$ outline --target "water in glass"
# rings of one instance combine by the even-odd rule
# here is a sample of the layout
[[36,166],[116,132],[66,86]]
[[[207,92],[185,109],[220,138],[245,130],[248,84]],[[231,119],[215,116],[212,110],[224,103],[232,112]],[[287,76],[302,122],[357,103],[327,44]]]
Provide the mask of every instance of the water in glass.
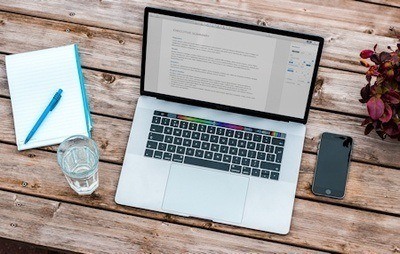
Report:
[[67,139],[60,144],[57,154],[58,162],[71,188],[81,195],[88,195],[94,192],[97,188],[99,184],[98,171],[99,152],[96,143],[91,139],[80,135],[74,136]]

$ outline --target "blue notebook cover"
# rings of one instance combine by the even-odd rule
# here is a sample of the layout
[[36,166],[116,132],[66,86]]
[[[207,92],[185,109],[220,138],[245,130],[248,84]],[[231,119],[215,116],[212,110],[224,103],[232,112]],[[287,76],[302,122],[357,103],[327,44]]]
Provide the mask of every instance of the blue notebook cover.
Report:
[[77,44],[74,44],[75,50],[77,67],[79,75],[81,87],[82,95],[83,100],[85,109],[85,113],[87,128],[89,137],[91,137],[92,121],[90,114],[90,109],[87,97],[86,88],[82,71],[81,64],[78,47]]

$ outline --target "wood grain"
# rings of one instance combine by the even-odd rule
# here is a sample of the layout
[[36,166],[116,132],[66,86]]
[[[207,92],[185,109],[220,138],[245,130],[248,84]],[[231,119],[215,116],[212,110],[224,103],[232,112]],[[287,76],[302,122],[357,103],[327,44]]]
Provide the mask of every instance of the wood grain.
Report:
[[[198,13],[231,19],[242,20],[252,23],[260,23],[264,22],[273,27],[288,24],[292,26],[301,25],[311,27],[319,27],[324,26],[333,29],[342,29],[369,34],[388,35],[388,28],[399,23],[399,17],[396,9],[383,6],[377,6],[356,1],[336,0],[327,1],[309,0],[296,1],[292,0],[284,0],[278,1],[270,0],[200,1],[172,1],[152,0],[118,1],[114,0],[102,1],[95,1],[63,0],[44,2],[23,2],[15,0],[0,3],[0,10],[14,12],[34,16],[104,28],[108,28],[138,34],[142,32],[143,11],[145,6],[154,6],[193,13]],[[363,2],[373,2],[399,6],[399,2],[395,0],[366,0]],[[89,7],[91,11],[87,11]]]
[[[82,57],[82,65],[88,67],[112,71],[133,75],[140,75],[140,56],[141,36],[117,31],[103,29],[68,23],[38,18],[34,18],[21,15],[0,12],[0,18],[1,22],[0,31],[3,35],[0,39],[0,45],[3,53],[15,53],[63,45],[70,43],[78,43]],[[328,27],[320,27],[317,32],[326,39],[321,63],[323,66],[341,69],[361,72],[365,72],[365,68],[360,66],[358,53],[362,49],[372,47],[375,42],[381,45],[395,45],[397,40],[386,36],[374,35],[372,39],[370,34],[356,32],[345,30],[336,31]],[[286,23],[282,23],[278,28],[290,29],[302,32],[315,33],[315,28],[297,25],[293,27]],[[26,40],[25,34],[30,34],[30,40]],[[252,24],[258,20],[254,16]]]
[[281,244],[230,235],[197,228],[179,225],[142,218],[96,209],[21,195],[8,192],[0,191],[1,198],[0,203],[0,237],[12,237],[18,240],[36,244],[46,245],[50,247],[83,253],[185,253],[189,251],[193,253],[235,253],[252,252],[285,253],[289,252],[304,253],[315,253],[313,251]]
[[[399,246],[399,239],[395,236],[400,227],[400,217],[384,215],[298,199],[296,199],[291,231],[288,236],[280,236],[263,232],[214,223],[198,219],[188,218],[121,206],[115,204],[114,199],[115,191],[120,170],[120,166],[101,162],[99,168],[100,188],[90,197],[81,197],[75,194],[68,186],[56,162],[55,154],[36,150],[17,152],[9,145],[0,143],[0,152],[8,158],[0,161],[1,165],[0,184],[0,189],[43,197],[88,206],[100,207],[105,209],[177,223],[242,235],[282,242],[313,248],[321,248],[328,251],[348,252],[352,251],[359,252],[367,250],[375,252],[388,252],[395,246]],[[390,169],[375,167],[365,169],[360,163],[353,163],[349,180],[349,188],[344,202],[334,201],[340,203],[352,202],[380,209],[380,206],[398,213],[399,209],[399,191],[398,171],[393,175]],[[315,155],[304,155],[299,187],[305,190],[298,190],[298,195],[312,198],[319,199],[311,194],[308,187],[312,170],[310,168],[315,159]],[[370,172],[372,172],[371,177],[365,177]],[[377,184],[387,181],[387,185]],[[331,239],[330,235],[335,235],[335,239]]]

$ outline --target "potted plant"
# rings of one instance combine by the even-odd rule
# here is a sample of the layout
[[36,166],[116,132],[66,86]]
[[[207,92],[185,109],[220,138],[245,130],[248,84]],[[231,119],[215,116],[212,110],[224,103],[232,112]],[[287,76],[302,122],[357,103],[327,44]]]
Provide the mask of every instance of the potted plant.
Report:
[[365,126],[365,135],[368,135],[373,129],[383,139],[389,137],[400,141],[400,36],[397,36],[399,39],[395,49],[389,46],[386,51],[377,52],[377,45],[374,46],[372,50],[368,49],[361,51],[360,55],[361,59],[360,63],[364,66],[368,68],[366,75],[367,84],[360,90],[361,98],[359,101],[366,104],[369,116],[362,122],[362,126]]

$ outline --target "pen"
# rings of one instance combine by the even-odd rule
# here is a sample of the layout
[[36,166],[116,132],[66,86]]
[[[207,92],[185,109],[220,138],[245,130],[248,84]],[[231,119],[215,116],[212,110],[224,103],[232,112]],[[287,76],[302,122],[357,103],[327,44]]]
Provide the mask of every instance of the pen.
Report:
[[24,144],[26,144],[32,137],[45,119],[50,111],[52,111],[56,106],[61,98],[61,95],[63,91],[62,89],[59,89],[55,95],[53,97],[49,104],[44,111],[32,129],[25,140]]

